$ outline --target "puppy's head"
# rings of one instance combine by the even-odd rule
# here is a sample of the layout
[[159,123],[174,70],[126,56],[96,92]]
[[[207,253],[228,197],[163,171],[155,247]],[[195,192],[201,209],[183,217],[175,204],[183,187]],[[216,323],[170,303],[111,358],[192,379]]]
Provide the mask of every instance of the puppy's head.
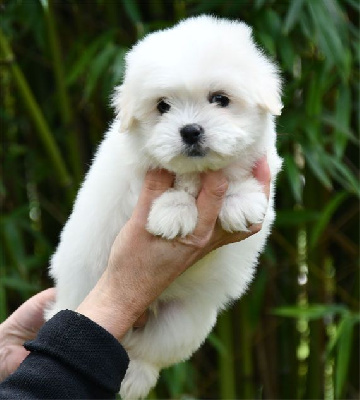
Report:
[[123,85],[116,89],[114,101],[121,123],[121,130],[133,136],[144,156],[148,158],[151,164],[176,172],[188,172],[222,168],[241,155],[263,135],[271,115],[279,115],[282,107],[280,96],[280,80],[276,68],[255,45],[251,36],[251,29],[243,23],[204,16],[185,20],[173,28],[148,35],[129,52],[126,59],[126,71]]

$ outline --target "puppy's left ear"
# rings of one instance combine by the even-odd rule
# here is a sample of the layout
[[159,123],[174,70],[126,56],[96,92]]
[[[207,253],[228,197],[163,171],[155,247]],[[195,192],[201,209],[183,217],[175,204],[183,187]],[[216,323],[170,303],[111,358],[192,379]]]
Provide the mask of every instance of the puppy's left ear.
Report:
[[134,112],[134,108],[133,99],[126,96],[126,89],[124,85],[116,87],[112,98],[111,105],[115,108],[116,114],[116,118],[120,120],[120,129],[122,132],[130,130],[135,122]]
[[260,96],[258,104],[260,108],[261,108],[275,116],[277,116],[281,115],[281,111],[283,107],[281,100],[280,94],[275,92],[275,93],[271,91],[264,91]]
[[283,107],[281,99],[281,79],[277,71],[274,66],[267,64],[267,71],[263,71],[258,75],[258,79],[256,79],[256,97],[255,101],[260,108],[270,113],[275,116],[281,115],[281,111]]
[[254,86],[255,101],[258,106],[265,111],[275,116],[281,115],[281,111],[283,107],[281,99],[281,89],[282,83],[280,75],[276,65],[262,54],[261,53],[262,63],[258,64],[257,69],[254,70]]

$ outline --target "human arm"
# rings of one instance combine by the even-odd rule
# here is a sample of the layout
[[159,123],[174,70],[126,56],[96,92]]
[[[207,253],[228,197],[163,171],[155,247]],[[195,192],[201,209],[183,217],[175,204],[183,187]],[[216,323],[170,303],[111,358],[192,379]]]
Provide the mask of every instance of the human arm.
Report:
[[[123,350],[114,337],[120,340],[128,330],[141,319],[148,307],[170,283],[196,261],[212,250],[223,245],[244,239],[260,229],[261,225],[249,227],[250,232],[230,234],[222,230],[216,221],[228,185],[221,171],[204,174],[202,188],[197,200],[199,215],[197,227],[192,235],[170,241],[150,235],[145,228],[147,218],[152,202],[172,185],[172,176],[164,171],[152,171],[147,174],[140,198],[132,216],[117,237],[113,245],[107,268],[99,281],[76,311],[93,321],[83,332],[91,331],[95,327],[103,338],[111,342],[99,344],[98,352],[99,356],[103,355],[102,347],[114,345],[114,354]],[[66,353],[71,359],[58,358],[59,354],[51,354],[51,347],[39,348],[36,344],[39,336],[28,349],[33,351],[16,373],[9,378],[5,384],[9,390],[15,390],[11,395],[14,399],[16,390],[32,390],[31,385],[23,388],[21,374],[32,369],[38,372],[33,376],[45,390],[54,389],[55,382],[51,385],[51,378],[55,376],[64,376],[65,381],[78,376],[77,386],[78,390],[87,388],[90,392],[72,392],[70,398],[87,398],[91,392],[92,399],[96,397],[95,389],[101,387],[90,372],[95,371],[92,358],[87,358],[86,347],[76,347],[78,354],[74,354],[75,348]],[[89,321],[74,312],[70,312],[73,317],[78,316],[76,320],[69,318],[64,326],[60,326],[58,335],[50,335],[50,339],[60,338],[62,332],[69,332],[75,328],[75,333],[84,329],[74,323]],[[263,159],[254,170],[254,175],[264,186],[264,190],[268,195],[270,175],[267,164]],[[121,379],[121,372],[117,365],[108,365],[108,375],[115,371]],[[88,366],[90,371],[79,370],[77,359],[83,360],[82,364]],[[103,394],[99,397],[113,397],[115,392],[112,388],[107,387],[108,395]],[[65,394],[56,392],[56,398],[66,398]],[[64,370],[63,375],[56,372],[57,367]],[[69,344],[61,342],[62,348]],[[126,362],[121,370],[126,371]],[[49,341],[56,347],[58,343]],[[76,337],[82,337],[82,331]],[[66,382],[60,388],[66,388]],[[23,391],[19,398],[24,398]],[[3,329],[4,335],[9,334]],[[107,336],[103,332],[112,334]]]
[[[149,234],[145,228],[148,215],[153,201],[171,187],[173,182],[173,176],[165,171],[150,171],[147,175],[138,203],[131,218],[118,235],[112,248],[107,268],[97,284],[77,310],[102,326],[120,340],[125,334],[144,313],[149,306],[173,280],[206,254],[217,248],[230,243],[243,240],[261,230],[261,224],[250,226],[248,232],[229,233],[223,230],[217,220],[218,215],[227,189],[228,184],[222,171],[211,172],[203,175],[201,191],[197,199],[198,217],[198,222],[194,232],[184,238],[178,237],[171,241]],[[263,185],[265,194],[269,197],[270,183],[270,174],[268,165],[264,157],[254,168],[253,173],[256,179]]]

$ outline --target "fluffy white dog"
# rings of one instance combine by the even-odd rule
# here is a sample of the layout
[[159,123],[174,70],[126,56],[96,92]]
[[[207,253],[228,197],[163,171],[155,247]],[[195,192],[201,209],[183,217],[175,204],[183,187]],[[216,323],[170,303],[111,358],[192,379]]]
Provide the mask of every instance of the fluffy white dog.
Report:
[[240,297],[252,279],[258,256],[264,245],[274,218],[272,185],[269,205],[260,184],[253,177],[251,172],[255,162],[266,153],[273,181],[282,164],[275,147],[274,116],[281,113],[280,81],[276,66],[254,45],[250,28],[245,23],[204,16],[184,20],[171,29],[150,34],[133,47],[126,57],[126,71],[123,85],[117,88],[113,100],[118,114],[98,150],[92,166],[80,190],[72,213],[61,235],[61,241],[51,261],[50,272],[56,283],[57,300],[47,315],[47,319],[62,309],[76,309],[100,277],[107,263],[111,246],[118,232],[129,218],[136,203],[146,171],[152,168],[164,168],[177,174],[174,187],[155,201],[149,216],[147,229],[152,233],[170,239],[192,233],[197,221],[197,209],[195,203],[200,184],[199,173],[203,171],[223,169],[230,183],[219,218],[223,228],[228,231],[246,231],[249,224],[263,222],[262,230],[244,241],[226,246],[212,252],[180,276],[160,297],[154,307],[159,310],[151,315],[145,328],[128,332],[122,343],[129,353],[130,365],[121,387],[121,396],[126,399],[144,397],[156,383],[160,369],[188,358],[203,342],[215,323],[218,311],[222,309],[232,300]]

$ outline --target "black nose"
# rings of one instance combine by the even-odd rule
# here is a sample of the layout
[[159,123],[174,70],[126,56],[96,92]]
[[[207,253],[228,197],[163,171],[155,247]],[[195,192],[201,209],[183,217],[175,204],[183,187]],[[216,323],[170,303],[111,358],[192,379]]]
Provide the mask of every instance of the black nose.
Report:
[[190,145],[195,144],[199,141],[204,131],[203,127],[198,124],[188,124],[180,128],[180,133],[182,138],[185,143]]

